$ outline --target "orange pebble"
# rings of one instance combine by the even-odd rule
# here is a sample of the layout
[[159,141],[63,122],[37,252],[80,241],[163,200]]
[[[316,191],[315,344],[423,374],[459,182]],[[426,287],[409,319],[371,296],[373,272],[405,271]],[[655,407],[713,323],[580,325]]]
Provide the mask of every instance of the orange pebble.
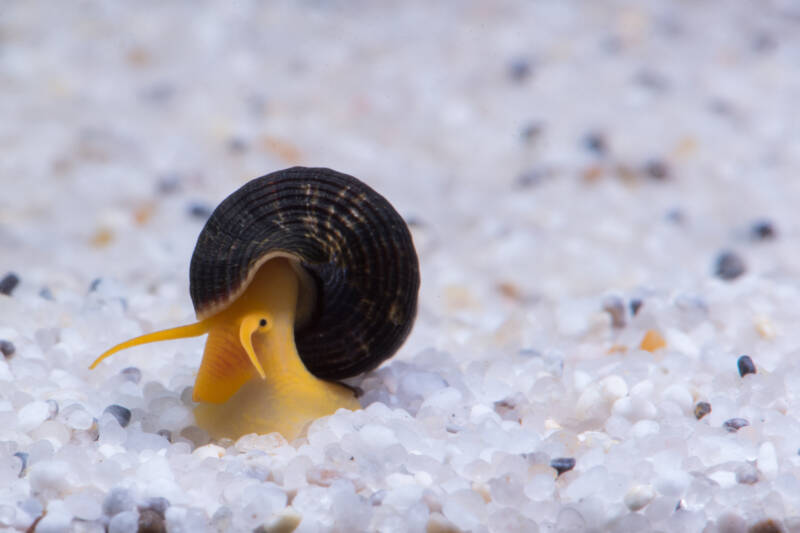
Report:
[[642,340],[640,345],[640,349],[650,352],[653,352],[659,349],[667,346],[666,341],[661,334],[654,330],[648,330]]
[[627,352],[628,348],[626,345],[620,344],[614,344],[605,352],[609,355],[617,353],[619,353],[623,354]]
[[113,233],[110,229],[106,228],[99,228],[91,238],[90,240],[90,244],[95,247],[100,248],[104,247],[111,243],[114,237]]
[[151,204],[145,204],[138,207],[134,210],[133,215],[134,220],[137,225],[145,225],[149,221],[152,216],[154,212],[154,206]]
[[301,160],[301,154],[299,149],[291,143],[287,141],[270,135],[265,135],[261,141],[263,148],[290,163],[295,164]]

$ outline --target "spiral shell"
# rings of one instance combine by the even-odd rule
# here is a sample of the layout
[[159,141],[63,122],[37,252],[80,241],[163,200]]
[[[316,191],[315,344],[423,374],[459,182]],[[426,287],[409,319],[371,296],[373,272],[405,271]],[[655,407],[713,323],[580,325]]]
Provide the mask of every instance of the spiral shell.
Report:
[[215,209],[199,236],[190,264],[190,291],[197,317],[202,320],[222,310],[242,294],[260,266],[269,259],[280,256],[291,258],[301,280],[301,292],[294,342],[307,369],[319,378],[337,380],[371,370],[393,355],[409,334],[415,318],[420,279],[417,255],[406,223],[385,198],[354,177],[330,169],[294,167],[269,174],[252,180],[230,195]]

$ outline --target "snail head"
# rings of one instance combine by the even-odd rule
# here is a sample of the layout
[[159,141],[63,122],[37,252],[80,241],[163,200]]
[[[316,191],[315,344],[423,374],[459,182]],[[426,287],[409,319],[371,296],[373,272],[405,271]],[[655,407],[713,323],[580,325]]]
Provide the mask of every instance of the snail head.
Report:
[[118,344],[101,355],[89,368],[94,368],[103,360],[121,350],[147,343],[198,336],[208,334],[202,362],[197,375],[193,395],[195,401],[219,404],[227,401],[246,383],[256,376],[278,387],[287,380],[313,388],[315,379],[305,368],[297,352],[294,340],[294,327],[299,288],[299,280],[288,259],[280,257],[266,262],[257,272],[245,291],[225,309],[196,323],[146,334]]

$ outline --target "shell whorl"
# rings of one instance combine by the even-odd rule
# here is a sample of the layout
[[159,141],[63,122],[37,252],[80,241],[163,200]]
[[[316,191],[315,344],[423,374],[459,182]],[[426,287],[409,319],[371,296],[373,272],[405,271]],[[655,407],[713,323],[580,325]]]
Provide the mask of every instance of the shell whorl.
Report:
[[243,292],[255,272],[267,256],[280,255],[296,259],[316,286],[313,307],[310,314],[296,329],[295,340],[301,359],[310,372],[323,379],[343,379],[374,368],[393,355],[408,335],[415,319],[419,284],[419,265],[411,236],[405,222],[385,198],[354,177],[325,168],[293,167],[254,179],[230,195],[215,209],[199,236],[190,265],[190,292],[198,318],[203,319],[225,308]]

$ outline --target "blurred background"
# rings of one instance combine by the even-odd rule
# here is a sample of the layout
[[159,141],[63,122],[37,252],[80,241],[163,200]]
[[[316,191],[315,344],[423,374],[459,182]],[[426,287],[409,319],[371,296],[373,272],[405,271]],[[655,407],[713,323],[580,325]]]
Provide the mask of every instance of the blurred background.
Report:
[[[478,316],[491,329],[532,304],[645,288],[698,290],[712,278],[718,253],[732,249],[752,272],[784,279],[798,274],[800,259],[790,243],[798,231],[800,132],[797,99],[800,89],[800,5],[791,0],[725,2],[584,0],[408,2],[239,0],[230,2],[43,2],[3,1],[0,12],[0,270],[19,273],[22,292],[83,293],[97,279],[113,279],[151,297],[142,306],[174,297],[177,307],[153,309],[154,324],[191,316],[187,272],[194,241],[210,211],[227,195],[251,178],[291,165],[328,166],[361,178],[386,196],[411,223],[423,267],[422,314],[430,324]],[[778,240],[759,246],[758,223],[766,223]]]

